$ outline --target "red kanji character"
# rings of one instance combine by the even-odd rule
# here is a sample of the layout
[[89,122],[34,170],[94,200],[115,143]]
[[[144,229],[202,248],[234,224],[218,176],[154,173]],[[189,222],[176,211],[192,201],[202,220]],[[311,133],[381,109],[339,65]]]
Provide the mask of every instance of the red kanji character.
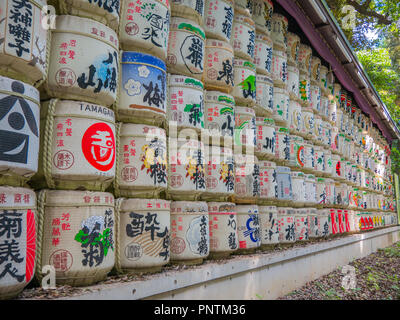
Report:
[[60,225],[60,218],[55,218],[52,220],[52,224],[53,226]]
[[21,203],[22,195],[20,194],[15,194],[14,197],[14,203]]
[[62,216],[61,220],[65,221],[69,221],[70,215],[69,213],[63,213]]
[[62,230],[65,231],[70,231],[71,230],[70,227],[70,223],[63,223],[62,226]]
[[53,238],[52,241],[52,245],[55,246],[59,245],[60,239],[58,238]]
[[6,197],[4,193],[0,194],[0,203],[6,203],[7,201],[6,202]]
[[60,232],[59,228],[53,228],[52,231],[52,236],[60,236],[61,235]]

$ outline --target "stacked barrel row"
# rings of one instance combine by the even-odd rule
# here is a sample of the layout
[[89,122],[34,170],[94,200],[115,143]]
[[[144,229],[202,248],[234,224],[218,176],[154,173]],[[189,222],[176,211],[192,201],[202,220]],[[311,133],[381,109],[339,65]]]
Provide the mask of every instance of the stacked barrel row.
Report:
[[[385,140],[352,102],[351,97],[323,71],[313,77],[308,62],[318,70],[318,58],[311,59],[311,49],[303,44],[297,57],[298,38],[287,33],[288,23],[284,15],[274,14],[272,1],[157,1],[51,1],[58,13],[55,23],[41,19],[46,1],[1,0],[0,21],[4,24],[0,58],[1,85],[0,135],[0,297],[14,296],[35,276],[41,281],[43,266],[48,265],[55,267],[57,284],[86,285],[104,279],[114,266],[118,272],[155,272],[168,263],[201,263],[205,257],[224,257],[241,249],[247,252],[262,245],[270,245],[394,224],[389,147]],[[309,85],[329,96],[320,105]]]

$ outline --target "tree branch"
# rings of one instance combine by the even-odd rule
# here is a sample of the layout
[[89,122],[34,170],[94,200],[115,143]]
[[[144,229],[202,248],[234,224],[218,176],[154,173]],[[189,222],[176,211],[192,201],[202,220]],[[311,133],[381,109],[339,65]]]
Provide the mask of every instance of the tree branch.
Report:
[[354,7],[358,13],[370,17],[375,18],[378,20],[378,24],[384,25],[388,25],[392,24],[393,20],[389,19],[388,15],[382,15],[376,12],[369,10],[369,6],[372,0],[368,0],[364,3],[362,5],[357,2],[359,1],[353,0],[347,0],[346,3]]

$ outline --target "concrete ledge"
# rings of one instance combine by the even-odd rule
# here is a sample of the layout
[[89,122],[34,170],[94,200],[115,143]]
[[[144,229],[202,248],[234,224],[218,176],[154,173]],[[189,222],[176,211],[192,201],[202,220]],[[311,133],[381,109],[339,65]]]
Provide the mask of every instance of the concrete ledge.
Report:
[[95,300],[110,299],[221,299],[274,299],[292,291],[308,282],[332,271],[338,267],[358,258],[364,257],[376,251],[380,248],[388,246],[400,240],[400,226],[395,226],[360,234],[351,235],[342,238],[298,248],[294,248],[282,251],[241,256],[234,256],[230,259],[207,261],[202,265],[179,271],[165,271],[161,273],[147,276],[142,280],[110,284],[103,284],[87,287],[92,292],[63,299]]

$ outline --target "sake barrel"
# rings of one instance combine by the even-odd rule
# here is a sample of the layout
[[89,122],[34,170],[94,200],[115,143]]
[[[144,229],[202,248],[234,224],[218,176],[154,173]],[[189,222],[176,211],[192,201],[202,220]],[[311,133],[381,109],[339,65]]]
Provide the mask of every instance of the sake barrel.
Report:
[[234,154],[235,168],[235,202],[238,203],[250,202],[255,203],[257,199],[260,195],[260,176],[259,163],[258,158],[249,154]]
[[325,170],[326,165],[326,161],[324,152],[324,148],[320,146],[314,146],[315,165],[315,170],[316,174],[322,176]]
[[322,128],[322,118],[318,114],[314,114],[314,125],[311,138],[314,144],[321,146],[322,144],[322,137],[323,133]]
[[330,178],[326,179],[325,180],[326,200],[326,204],[329,206],[333,205],[335,201],[335,181],[332,179],[328,179]]
[[330,147],[332,152],[332,153],[340,155],[339,154],[339,134],[338,129],[335,125],[333,126],[332,127],[332,138]]
[[273,206],[259,206],[260,230],[261,243],[261,247],[269,247],[278,243],[279,243],[279,228],[277,212],[277,207]]
[[349,94],[348,91],[343,88],[342,87],[339,94],[340,94],[339,98],[340,96],[339,104],[342,109],[345,113],[347,105],[347,95]]
[[205,172],[205,158],[204,143],[193,138],[187,140],[179,138],[177,142],[175,137],[169,137],[168,152],[169,157],[168,162],[168,182],[167,197],[173,200],[197,200],[206,189]]
[[277,13],[273,13],[271,22],[272,28],[271,37],[274,43],[274,48],[276,48],[282,50],[286,52],[287,48],[288,41],[287,37],[288,31],[288,20],[284,15]]
[[339,233],[339,226],[338,211],[334,209],[329,209],[328,214],[329,232],[330,235],[335,235]]
[[307,209],[295,209],[295,231],[296,241],[308,241],[309,239],[309,227],[308,220]]
[[328,237],[331,233],[330,231],[331,227],[330,220],[330,213],[328,209],[321,209],[316,211],[319,218],[319,227],[318,225],[319,233],[320,237],[324,237],[324,238]]
[[253,4],[253,0],[235,0],[234,2],[235,6],[234,9],[235,14],[239,14],[244,15],[248,17],[250,17],[252,16]]
[[293,243],[296,241],[295,226],[295,212],[293,208],[284,208],[280,207],[279,206],[277,215],[279,223],[279,243]]
[[[56,29],[52,30],[48,77],[44,85],[47,93],[50,97],[64,99],[79,100],[96,103],[100,100],[104,106],[111,106],[116,100],[118,91],[119,71],[119,44],[117,35],[113,30],[98,22],[90,19],[66,15],[56,16]],[[87,48],[96,48],[94,51]]]
[[273,47],[273,43],[270,37],[266,35],[257,33],[255,40],[254,65],[255,63],[257,74],[263,74],[269,76],[271,75],[272,67]]
[[319,114],[321,110],[321,90],[319,86],[313,85],[310,88],[310,96],[311,98],[310,103],[310,107],[313,109],[314,113]]
[[254,109],[249,108],[245,107],[235,107],[235,129],[234,144],[235,148],[241,149],[252,150],[256,147],[256,120]]
[[256,112],[257,116],[272,116],[274,108],[273,101],[274,87],[273,82],[270,77],[260,74],[256,74],[256,103],[254,107]]
[[329,93],[328,88],[328,73],[329,71],[327,67],[323,65],[321,65],[320,70],[320,79],[319,84],[322,90],[323,94],[327,97]]
[[205,176],[206,186],[206,192],[203,192],[202,199],[207,200],[216,200],[220,201],[223,200],[234,193],[235,176],[234,167],[234,161],[232,149],[224,147],[212,146],[205,146],[206,164],[206,172]]
[[320,236],[319,233],[319,227],[318,229],[319,223],[319,215],[317,214],[317,210],[314,208],[308,208],[307,211],[308,216],[309,234],[309,238],[317,238]]
[[[204,71],[205,55],[205,34],[203,29],[197,24],[186,18],[172,16],[171,20],[168,44],[167,67],[168,72],[175,74],[179,74],[195,78],[201,80]],[[174,11],[174,1],[171,6]]]
[[288,128],[276,126],[275,128],[276,136],[275,134],[276,139],[275,148],[275,160],[278,164],[282,164],[285,165],[289,163],[290,159],[290,141],[291,139]]
[[341,85],[338,83],[334,83],[332,92],[334,103],[335,101],[338,107],[340,106],[340,99]]
[[235,126],[235,99],[230,95],[215,91],[204,91],[204,105],[205,112],[204,116],[206,141],[207,137],[211,138],[214,145],[224,144],[228,146],[232,146]]
[[272,53],[272,68],[271,66],[272,80],[274,81],[274,85],[282,88],[286,88],[288,83],[287,57],[287,55],[285,51],[281,51],[274,48],[273,52]]
[[336,124],[337,118],[337,106],[335,102],[330,102],[329,105],[329,114],[328,119],[331,123],[332,124]]
[[311,140],[313,137],[315,133],[314,134],[314,129],[315,121],[314,114],[311,108],[302,108],[301,117],[302,115],[302,128],[301,132],[302,132],[304,137]]
[[324,147],[325,165],[324,176],[331,177],[334,169],[332,161],[332,153],[329,149],[325,148]]
[[206,56],[204,73],[203,74],[203,79],[206,89],[211,90],[215,90],[230,93],[232,90],[234,85],[233,62],[233,49],[229,43],[212,39],[207,39],[206,42],[205,52]]
[[234,0],[213,1],[215,0],[206,0],[205,6],[204,19],[204,27],[207,38],[216,39],[229,42],[231,38],[232,29],[234,14]]
[[1,106],[0,115],[0,185],[22,186],[37,172],[38,168],[39,140],[39,129],[40,107],[39,92],[33,87],[23,82],[0,76],[0,102]]
[[210,235],[208,206],[206,202],[172,201],[170,205],[171,211],[171,229],[170,252],[170,259],[172,263],[189,265],[202,263],[203,259],[209,255]]
[[303,138],[299,136],[291,135],[290,138],[290,158],[288,166],[291,168],[304,168],[305,164],[305,155],[306,157],[304,146],[305,143]]
[[1,254],[2,258],[0,264],[0,299],[8,299],[13,298],[18,295],[31,280],[35,271],[36,237],[36,195],[32,190],[24,188],[18,188],[6,186],[0,186],[0,223],[1,227],[0,240]]
[[316,180],[316,195],[317,207],[321,208],[323,206],[327,203],[326,196],[326,187],[325,178],[317,177]]
[[255,152],[256,156],[261,159],[268,159],[272,160],[275,156],[275,149],[276,137],[275,124],[273,119],[258,117],[256,119],[256,130],[257,142]]
[[113,181],[115,177],[116,153],[116,142],[114,112],[106,107],[89,103],[77,101],[53,99],[42,104],[41,115],[41,130],[43,134],[41,138],[42,149],[39,155],[39,169],[37,175],[33,176],[32,182],[37,189],[46,187],[58,189],[71,189],[104,191]]
[[332,140],[332,125],[327,121],[322,121],[323,135],[323,137],[322,142],[325,147],[329,149],[331,148]]
[[347,207],[349,206],[350,196],[351,196],[350,191],[350,187],[345,183],[341,183],[341,188],[343,203],[343,207]]
[[253,61],[254,57],[255,41],[255,24],[251,18],[238,13],[234,15],[233,23],[231,40],[231,44],[233,48],[235,57],[247,60],[248,61]]
[[265,19],[265,29],[263,29],[263,32],[270,36],[272,31],[272,24],[273,8],[274,8],[272,0],[265,0],[264,3],[264,17],[257,16],[258,17],[253,18],[256,22],[256,29],[259,27],[261,28],[261,26],[258,26],[257,25],[259,21],[258,20],[259,17],[262,19]]
[[300,98],[302,105],[306,106],[310,106],[311,100],[311,86],[310,77],[305,73],[300,71],[299,76],[299,92]]
[[238,224],[235,204],[226,202],[208,202],[209,219],[210,249],[209,257],[216,258],[226,258],[233,252],[238,249],[238,229],[237,231]]
[[295,100],[290,100],[289,105],[288,114],[289,112],[289,122],[288,120],[289,127],[289,131],[292,133],[297,134],[301,134],[301,128],[302,124],[301,119],[302,121],[302,116],[301,114],[302,110],[301,106],[299,102]]
[[300,84],[299,79],[299,70],[296,66],[290,65],[288,65],[288,89],[290,97],[293,100],[300,100],[300,96],[299,98],[300,93],[299,84]]
[[321,98],[321,105],[320,114],[323,120],[325,121],[329,121],[329,100],[326,96],[322,95]]
[[343,196],[344,195],[343,191],[342,184],[338,182],[334,182],[334,199],[333,206],[336,207],[341,207],[344,205]]
[[117,117],[119,121],[138,123],[160,126],[164,126],[166,121],[167,103],[167,82],[166,67],[164,62],[158,58],[150,55],[137,52],[130,52],[126,51],[122,53],[121,64],[120,94],[116,106]]
[[167,55],[170,18],[170,3],[165,0],[149,0],[144,3],[132,1],[121,1],[121,20],[119,26],[119,36],[121,48],[128,51],[139,51],[153,55],[165,61]]
[[288,64],[296,67],[299,61],[299,56],[300,38],[298,35],[290,32],[288,32],[287,37],[288,41],[287,50],[286,50],[288,58]]
[[304,146],[304,153],[305,155],[304,160],[304,165],[303,170],[308,173],[316,171],[314,169],[316,164],[315,163],[315,154],[314,145],[308,141],[306,140],[305,139]]
[[176,122],[178,132],[179,131],[185,128],[192,129],[200,133],[204,128],[204,86],[202,82],[194,78],[178,75],[169,75],[168,80],[168,118],[170,122]]
[[289,123],[289,106],[290,100],[288,92],[286,90],[279,87],[274,87],[273,104],[273,113],[272,117],[278,125],[282,125],[283,126],[288,127]]
[[203,25],[204,15],[205,9],[203,0],[173,0],[171,3],[171,11],[172,17],[179,17],[187,19],[195,22],[199,25]]
[[161,267],[167,264],[170,259],[170,247],[169,243],[170,233],[170,202],[165,200],[157,199],[131,199],[119,198],[117,201],[116,215],[118,216],[118,221],[116,225],[118,237],[116,243],[117,248],[115,264],[117,271],[129,273],[145,273],[161,271]]
[[311,59],[311,79],[312,83],[317,85],[319,86],[321,79],[321,59],[315,56],[312,56]]
[[[87,18],[95,20],[115,30],[118,28],[119,23],[120,19],[120,5],[125,3],[119,0],[115,1],[98,1],[94,2],[85,0],[68,0],[64,1],[60,1],[59,4],[58,3],[61,14],[65,14]],[[126,12],[122,7],[121,14],[124,13],[130,14],[130,12]],[[132,10],[136,10],[134,5],[129,5]]]
[[257,205],[236,205],[238,229],[239,250],[246,252],[253,251],[252,249],[260,248],[261,242],[260,223],[259,210]]
[[293,201],[293,206],[298,207],[302,207],[306,201],[305,197],[305,193],[309,191],[305,189],[305,174],[302,172],[291,172],[290,174],[292,183]]
[[343,179],[343,169],[340,156],[336,154],[332,154],[332,166],[333,168],[332,173],[332,177],[335,179]]
[[42,27],[42,9],[46,4],[46,0],[33,1],[3,0],[0,15],[0,20],[2,25],[0,33],[0,38],[3,39],[0,45],[0,74],[18,80],[23,81],[31,85],[39,86],[45,79],[47,75],[48,65],[47,56],[50,49],[49,36],[48,28]]
[[291,169],[287,167],[277,166],[276,169],[277,191],[277,201],[285,205],[291,204],[293,199],[293,189],[292,184],[290,172],[291,174]]
[[311,65],[312,51],[311,47],[302,43],[301,43],[299,47],[299,62],[298,60],[299,65],[300,73],[304,73],[308,76],[311,76]]
[[276,166],[275,162],[269,161],[259,161],[259,168],[260,172],[259,176],[260,192],[260,197],[257,202],[263,204],[269,203],[273,203],[277,197],[277,189],[276,170]]
[[307,206],[312,206],[316,204],[316,181],[315,176],[311,174],[307,174],[305,178],[305,191],[306,189],[305,197],[305,201]]
[[117,196],[140,198],[159,198],[161,192],[167,188],[167,153],[166,134],[165,130],[157,127],[138,124],[118,123],[117,126],[118,132],[117,136],[118,142],[117,159],[116,178],[114,182],[114,189]]
[[256,70],[254,64],[248,61],[240,59],[234,59],[234,85],[233,89],[231,93],[235,100],[237,105],[246,106],[251,107],[255,105],[256,101]]
[[41,272],[44,265],[52,265],[56,272],[57,284],[76,286],[84,286],[93,284],[104,279],[114,266],[115,259],[116,241],[115,233],[114,198],[111,193],[84,191],[42,190],[38,195],[38,236],[37,241],[38,251],[36,275],[40,282],[43,276]]

